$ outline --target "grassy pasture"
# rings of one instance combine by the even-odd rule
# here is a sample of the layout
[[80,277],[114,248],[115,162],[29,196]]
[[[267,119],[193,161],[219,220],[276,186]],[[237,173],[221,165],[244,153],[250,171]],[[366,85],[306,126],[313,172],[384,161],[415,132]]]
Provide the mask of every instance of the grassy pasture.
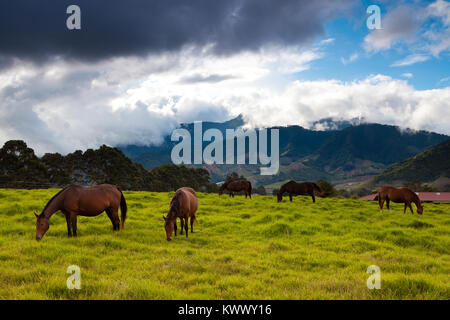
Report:
[[[35,231],[33,211],[41,211],[46,201],[59,190],[10,190],[0,189],[0,299],[305,299],[450,299],[450,204],[425,204],[423,216],[403,214],[403,204],[392,204],[393,212],[380,214],[376,203],[356,200],[318,198],[314,205],[309,197],[296,197],[292,204],[286,199],[279,205],[273,196],[259,196],[249,200],[239,195],[232,199],[227,196],[199,194],[198,224],[189,238],[178,236],[170,243],[165,240],[162,215],[167,213],[168,205],[172,193],[125,192],[129,210],[125,230],[113,233],[111,223],[105,214],[92,218],[78,218],[78,238],[67,238],[65,218],[59,212],[50,219],[50,229],[40,243],[34,240]],[[66,270],[69,265],[77,265],[81,267],[82,290],[68,290],[66,286]],[[369,265],[378,265],[381,269],[381,290],[369,290],[365,284],[369,275],[365,272]]]

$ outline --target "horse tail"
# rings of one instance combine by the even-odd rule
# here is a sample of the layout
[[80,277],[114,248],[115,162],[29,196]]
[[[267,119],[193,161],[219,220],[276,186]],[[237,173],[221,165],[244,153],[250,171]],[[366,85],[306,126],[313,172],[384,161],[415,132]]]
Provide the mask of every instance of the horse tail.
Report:
[[323,194],[323,192],[321,188],[315,183],[311,183],[313,184],[313,189],[317,190],[320,194]]
[[119,187],[118,189],[121,194],[120,206],[121,212],[121,217],[120,226],[122,230],[124,228],[124,224],[127,216],[127,204],[124,196]]

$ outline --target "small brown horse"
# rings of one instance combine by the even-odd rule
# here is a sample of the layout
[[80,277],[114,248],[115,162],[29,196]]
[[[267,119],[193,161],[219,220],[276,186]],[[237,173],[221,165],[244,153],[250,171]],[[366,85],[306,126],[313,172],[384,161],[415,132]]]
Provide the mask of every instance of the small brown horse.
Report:
[[416,206],[418,215],[423,213],[423,206],[422,206],[419,198],[416,193],[407,188],[397,188],[390,186],[383,186],[378,189],[378,200],[380,209],[380,213],[382,213],[384,203],[386,200],[386,206],[391,214],[390,206],[389,205],[391,200],[395,203],[404,203],[404,212],[405,214],[408,206],[413,214],[413,210],[411,205],[412,201]]
[[315,183],[311,182],[306,182],[298,183],[292,180],[282,185],[277,195],[277,199],[280,203],[282,200],[283,195],[286,191],[289,195],[290,200],[292,203],[292,196],[295,195],[309,195],[312,197],[313,203],[315,203],[315,199],[314,190],[319,191],[317,192],[322,193],[322,191],[320,187]]
[[[78,185],[72,185],[68,186],[59,192],[49,200],[40,215],[35,214],[36,218],[36,240],[41,240],[44,235],[49,228],[49,219],[55,212],[60,211],[65,215],[69,237],[73,236],[77,236],[77,216],[96,216],[100,214],[105,210],[113,225],[113,230],[123,229],[126,217],[127,209],[126,201],[121,191],[117,186],[106,184],[96,186],[86,187]],[[121,222],[119,219],[118,213],[119,205],[121,210]]]
[[249,196],[251,199],[252,187],[252,186],[250,182],[246,180],[230,180],[223,183],[218,192],[219,196],[222,195],[224,190],[228,190],[230,193],[230,197],[234,197],[233,191],[236,192],[244,191],[245,195],[245,197]]
[[163,217],[165,221],[166,239],[170,242],[174,229],[176,234],[176,219],[180,217],[181,223],[181,235],[183,230],[183,221],[186,234],[186,237],[188,237],[188,222],[190,218],[191,230],[193,234],[193,224],[196,219],[195,214],[198,208],[198,200],[195,192],[192,188],[186,187],[182,187],[176,191],[170,202],[170,208],[167,217]]

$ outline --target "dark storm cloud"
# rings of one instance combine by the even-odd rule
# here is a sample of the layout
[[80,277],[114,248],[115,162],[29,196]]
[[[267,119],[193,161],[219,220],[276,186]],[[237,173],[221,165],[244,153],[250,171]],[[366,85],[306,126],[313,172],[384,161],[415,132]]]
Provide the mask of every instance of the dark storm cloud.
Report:
[[[8,57],[23,58],[38,62],[55,55],[82,60],[96,60],[116,56],[143,55],[178,50],[187,45],[201,47],[211,43],[215,54],[225,55],[245,50],[256,50],[267,44],[292,45],[309,41],[322,32],[322,25],[325,20],[349,5],[350,0],[322,0],[318,1],[288,0],[175,0],[168,1],[130,0],[123,1],[76,0],[1,0],[0,5],[0,67],[9,62]],[[66,25],[66,8],[73,3],[81,7],[81,30],[67,30]]]

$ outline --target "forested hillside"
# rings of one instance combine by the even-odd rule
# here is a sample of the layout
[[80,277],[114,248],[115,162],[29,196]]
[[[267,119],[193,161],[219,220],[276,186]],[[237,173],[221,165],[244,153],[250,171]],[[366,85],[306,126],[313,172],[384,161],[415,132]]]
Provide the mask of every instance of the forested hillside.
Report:
[[5,143],[0,150],[0,187],[21,188],[31,188],[62,187],[69,184],[94,185],[105,183],[115,184],[126,190],[172,191],[182,186],[191,186],[197,190],[208,191],[216,191],[216,185],[209,182],[210,178],[207,170],[200,168],[190,168],[168,164],[147,171],[141,164],[135,163],[128,158],[118,149],[103,145],[98,150],[89,149],[84,152],[78,150],[65,156],[58,153],[47,153],[42,158],[38,158],[33,150],[27,146],[25,142],[20,140],[13,140]]
[[450,138],[444,142],[432,147],[417,155],[395,164],[389,167],[373,179],[373,184],[388,183],[396,181],[411,181],[418,180],[424,182],[431,182],[440,178],[450,178]]

